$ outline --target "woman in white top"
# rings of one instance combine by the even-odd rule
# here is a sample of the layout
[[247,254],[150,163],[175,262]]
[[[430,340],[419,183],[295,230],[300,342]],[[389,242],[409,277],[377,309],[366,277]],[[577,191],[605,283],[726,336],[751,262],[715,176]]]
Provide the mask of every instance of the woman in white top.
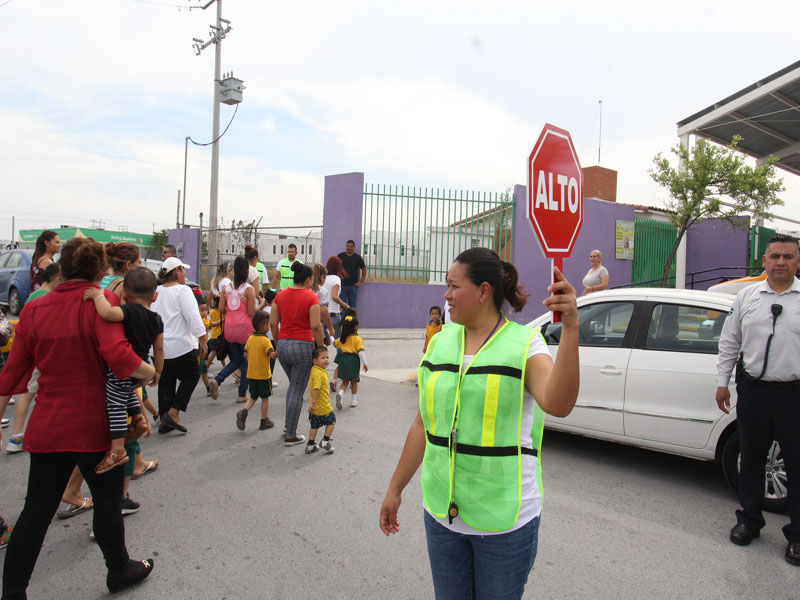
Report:
[[158,385],[158,399],[161,422],[158,433],[166,433],[175,429],[185,433],[189,430],[180,421],[180,411],[185,412],[192,394],[200,377],[198,358],[198,339],[200,347],[200,355],[204,357],[208,351],[206,330],[199,312],[198,305],[190,288],[185,285],[187,265],[183,263],[176,257],[169,257],[163,264],[159,276],[165,283],[158,287],[158,296],[150,308],[161,316],[164,326],[164,365]]
[[242,256],[238,256],[234,261],[233,273],[234,279],[232,283],[225,284],[220,290],[219,312],[225,315],[225,325],[223,331],[223,335],[227,344],[230,361],[210,383],[209,392],[212,398],[217,399],[219,391],[219,385],[231,374],[236,370],[240,371],[238,402],[245,402],[248,385],[247,374],[247,362],[244,356],[244,347],[252,331],[251,317],[256,311],[256,299],[254,289],[247,281],[249,275],[247,260]]
[[324,286],[327,279],[327,270],[325,266],[317,262],[312,269],[312,290],[316,295],[320,303],[320,319],[326,331],[324,338],[326,344],[334,342],[332,338],[329,341],[328,337],[333,335],[334,329],[329,312],[330,294],[329,290]]
[[349,308],[348,304],[343,301],[339,296],[341,289],[341,277],[346,276],[341,259],[336,256],[331,256],[328,260],[325,266],[327,273],[324,283],[324,287],[328,293],[329,298],[328,307],[331,322],[333,326],[333,334],[335,339],[340,338],[341,328],[341,311],[345,308]]
[[609,284],[609,274],[607,269],[601,265],[602,257],[602,253],[598,250],[592,250],[590,254],[590,260],[591,268],[583,279],[584,290],[582,296],[590,293],[607,289]]

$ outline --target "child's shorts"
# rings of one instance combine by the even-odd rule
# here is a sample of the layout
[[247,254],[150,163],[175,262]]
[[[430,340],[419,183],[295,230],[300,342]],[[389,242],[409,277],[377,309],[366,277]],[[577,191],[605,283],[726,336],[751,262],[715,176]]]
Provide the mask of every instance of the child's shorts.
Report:
[[326,415],[317,415],[309,412],[309,417],[310,425],[311,429],[317,429],[331,425],[333,425],[336,421],[335,413],[332,411]]
[[212,351],[215,351],[217,346],[217,338],[212,338],[214,339],[209,339],[207,343],[209,355]]
[[266,380],[262,380],[248,379],[249,385],[250,396],[252,399],[263,398],[261,399],[268,398],[272,395],[272,383],[271,378]]

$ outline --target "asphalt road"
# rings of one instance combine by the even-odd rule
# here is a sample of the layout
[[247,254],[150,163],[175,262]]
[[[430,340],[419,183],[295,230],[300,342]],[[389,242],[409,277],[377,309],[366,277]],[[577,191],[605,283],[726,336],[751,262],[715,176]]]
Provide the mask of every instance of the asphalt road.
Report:
[[[279,385],[269,413],[279,426],[262,433],[255,413],[244,433],[235,429],[236,386],[226,381],[216,402],[198,388],[184,420],[189,434],[156,435],[143,443],[145,457],[161,459],[159,471],[131,483],[131,495],[143,509],[125,520],[129,551],[134,558],[155,557],[155,571],[144,584],[118,596],[143,599],[368,598],[432,598],[418,477],[407,487],[400,515],[401,533],[386,539],[377,528],[379,506],[416,409],[417,392],[410,378],[421,355],[421,332],[371,330],[363,332],[371,370],[362,380],[358,408],[338,411],[334,454],[306,456],[301,445],[286,449],[280,440],[286,379],[279,367],[275,379]],[[767,526],[749,548],[736,547],[726,539],[738,504],[714,465],[683,458],[546,431],[543,450],[544,507],[538,556],[524,598],[674,599],[679,598],[800,598],[800,570],[783,561],[785,542],[780,530],[788,517],[767,513]],[[89,539],[91,512],[52,524],[28,590],[31,599],[107,598],[103,562],[97,545]],[[24,501],[27,455],[0,455],[0,514],[13,523]]]

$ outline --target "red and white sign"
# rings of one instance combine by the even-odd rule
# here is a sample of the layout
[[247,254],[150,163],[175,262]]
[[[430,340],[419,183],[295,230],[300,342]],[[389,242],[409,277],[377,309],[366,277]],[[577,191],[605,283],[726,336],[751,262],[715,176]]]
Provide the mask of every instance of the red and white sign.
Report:
[[530,155],[528,163],[528,201],[527,214],[545,256],[555,258],[569,256],[572,250],[583,221],[583,173],[569,132],[546,123]]
[[[583,217],[583,173],[569,132],[546,123],[528,159],[528,184],[527,215],[545,256],[554,260],[553,265],[563,272],[563,258],[570,255],[582,225]],[[560,313],[554,313],[554,322],[560,321]]]

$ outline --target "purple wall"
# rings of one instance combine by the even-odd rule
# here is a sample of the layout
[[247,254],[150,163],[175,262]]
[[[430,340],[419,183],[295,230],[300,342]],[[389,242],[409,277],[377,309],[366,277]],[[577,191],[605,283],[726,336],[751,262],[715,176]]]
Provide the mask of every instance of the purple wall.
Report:
[[[176,246],[178,252],[177,256],[186,264],[190,265],[190,272],[186,274],[188,279],[195,281],[199,283],[200,279],[199,269],[200,263],[200,230],[193,228],[188,228],[184,229],[169,229],[169,243]],[[183,244],[183,251],[181,255],[181,244]]]
[[[734,228],[728,221],[715,219],[702,222],[690,228],[686,235],[687,256],[686,274],[724,266],[746,266],[749,258],[749,217],[742,217],[744,228]],[[746,274],[740,270],[721,270],[708,273],[695,275],[695,280],[711,279],[711,281],[695,284],[694,289],[704,290],[726,278],[741,277]],[[686,287],[691,287],[691,278],[687,276]]]
[[352,238],[356,243],[356,252],[361,253],[364,180],[363,172],[325,176],[323,222],[322,264],[331,256],[337,255],[345,250],[346,241]]
[[[584,200],[584,219],[570,258],[564,260],[564,274],[580,295],[583,291],[582,280],[590,266],[588,255],[596,248],[602,252],[604,266],[609,270],[611,286],[631,284],[633,260],[616,260],[615,255],[616,220],[634,221],[634,208],[592,198]],[[551,282],[550,260],[545,258],[527,216],[526,186],[518,185],[514,187],[515,203],[513,250],[513,261],[519,272],[520,281],[531,295],[523,313],[509,315],[516,321],[524,323],[544,313],[542,302],[547,296],[547,288]]]

